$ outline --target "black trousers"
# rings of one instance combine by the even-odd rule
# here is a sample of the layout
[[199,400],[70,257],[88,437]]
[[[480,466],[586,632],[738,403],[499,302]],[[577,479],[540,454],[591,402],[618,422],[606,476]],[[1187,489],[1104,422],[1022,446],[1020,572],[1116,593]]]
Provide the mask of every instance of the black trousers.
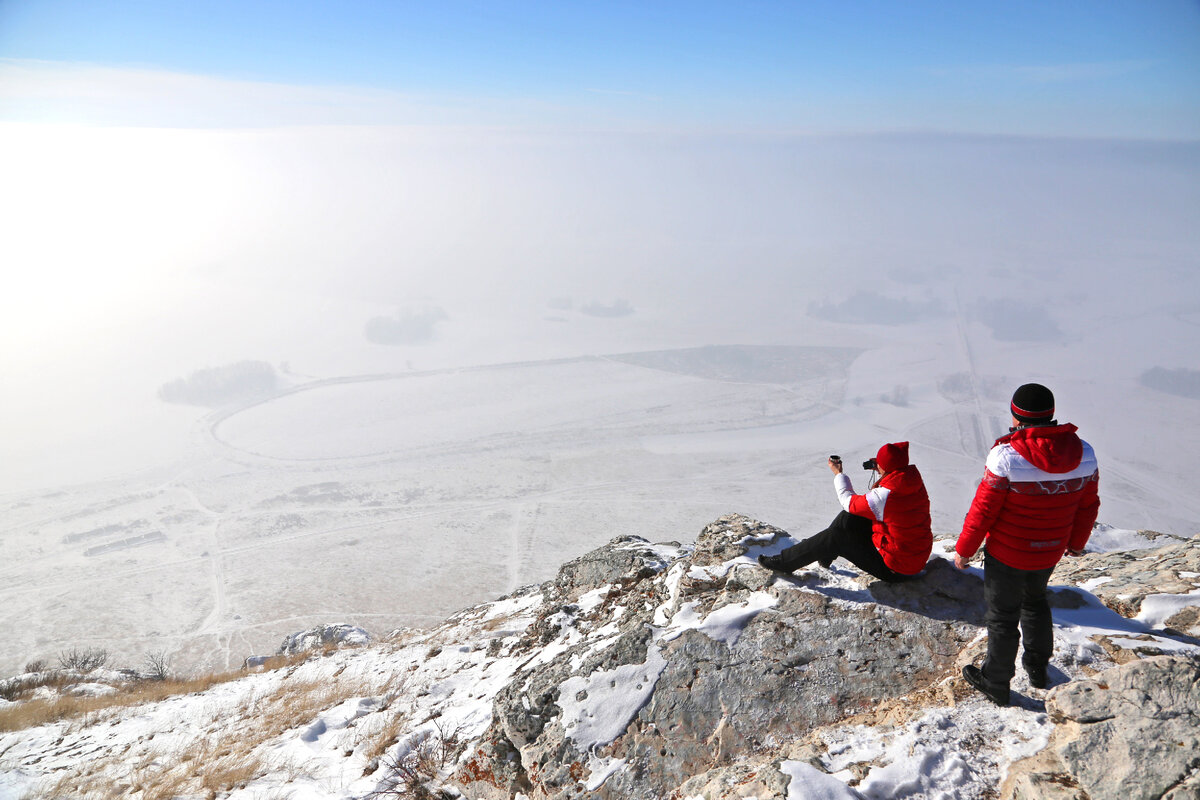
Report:
[[816,561],[827,567],[838,557],[845,558],[862,570],[882,580],[890,582],[903,580],[909,577],[891,570],[885,563],[872,541],[872,523],[869,519],[843,511],[833,521],[828,528],[781,552],[782,568],[787,571],[793,571]]
[[1022,661],[1027,670],[1043,670],[1048,666],[1053,650],[1052,615],[1047,596],[1047,585],[1054,567],[1038,570],[1022,570],[1006,565],[985,552],[984,589],[988,635],[987,656],[980,670],[988,683],[998,687],[1007,687],[1014,674],[1019,641],[1023,639],[1024,649]]

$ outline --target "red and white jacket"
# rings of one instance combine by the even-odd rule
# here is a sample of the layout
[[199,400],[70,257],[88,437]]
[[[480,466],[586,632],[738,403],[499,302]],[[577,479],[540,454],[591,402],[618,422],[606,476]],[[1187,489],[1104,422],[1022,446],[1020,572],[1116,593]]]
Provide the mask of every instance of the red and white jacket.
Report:
[[846,511],[872,520],[872,541],[887,566],[895,572],[906,575],[915,575],[924,568],[932,550],[932,539],[929,498],[921,476],[915,465],[911,465],[886,473],[876,486],[863,495],[855,495],[849,477],[841,473],[835,475],[835,485],[841,504]]
[[1076,425],[1022,428],[998,440],[988,455],[984,477],[979,485],[955,549],[964,559],[972,557],[986,538],[986,551],[1004,564],[1018,569],[1037,570],[1055,566],[1067,549],[1080,550],[1086,544],[1099,511],[1098,468],[1092,447],[1076,435]]

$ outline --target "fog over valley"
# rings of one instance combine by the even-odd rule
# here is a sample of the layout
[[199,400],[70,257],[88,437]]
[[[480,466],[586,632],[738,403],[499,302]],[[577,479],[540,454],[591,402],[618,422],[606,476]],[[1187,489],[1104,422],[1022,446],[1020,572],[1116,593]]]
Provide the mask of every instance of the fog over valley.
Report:
[[723,513],[743,512],[801,535],[821,528],[837,507],[823,459],[835,451],[856,465],[885,441],[908,440],[932,494],[935,533],[956,535],[992,439],[1006,431],[1008,398],[1019,383],[1041,381],[1055,390],[1060,420],[1075,423],[1100,456],[1103,524],[1194,535],[1200,507],[1188,479],[1191,454],[1200,448],[1200,393],[1194,343],[1200,323],[1200,146],[1186,143],[918,134],[841,135],[689,134],[384,126],[185,130],[3,124],[0,255],[8,289],[0,300],[5,392],[0,393],[4,625],[10,634],[0,671],[77,646],[102,646],[130,660],[164,648],[183,666],[230,667],[310,624],[344,620],[376,630],[432,624],[458,608],[551,576],[559,563],[624,533],[683,540]]

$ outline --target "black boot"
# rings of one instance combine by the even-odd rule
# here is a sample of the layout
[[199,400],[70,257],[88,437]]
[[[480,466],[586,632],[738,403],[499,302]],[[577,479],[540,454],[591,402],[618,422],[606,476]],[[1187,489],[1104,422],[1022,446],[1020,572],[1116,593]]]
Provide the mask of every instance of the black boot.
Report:
[[758,563],[765,568],[776,571],[787,572],[791,572],[785,565],[785,561],[781,553],[778,555],[760,555],[758,558]]
[[1007,686],[1001,688],[993,685],[988,682],[979,668],[973,665],[967,665],[962,668],[962,675],[971,685],[986,696],[992,702],[998,706],[1009,706],[1009,690]]
[[1024,666],[1031,686],[1038,689],[1046,689],[1048,685],[1047,665],[1033,666],[1026,664]]

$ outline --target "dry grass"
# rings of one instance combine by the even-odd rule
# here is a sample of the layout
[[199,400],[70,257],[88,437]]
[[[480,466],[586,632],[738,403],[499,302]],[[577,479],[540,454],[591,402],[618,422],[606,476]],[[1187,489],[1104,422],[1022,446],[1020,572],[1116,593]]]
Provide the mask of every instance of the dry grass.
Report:
[[438,800],[449,795],[433,786],[441,776],[443,768],[459,756],[463,745],[456,730],[448,733],[435,724],[436,733],[429,735],[406,753],[383,761],[388,773],[378,788],[367,796],[372,800],[388,798],[419,800]]
[[226,749],[218,753],[204,753],[199,760],[200,771],[197,777],[200,786],[213,796],[221,792],[244,788],[249,782],[272,771],[274,766],[265,760],[260,754],[232,749]]
[[[343,733],[347,745],[372,759],[381,759],[386,750],[399,741],[405,720],[391,705],[406,692],[407,675],[353,676],[346,671],[305,680],[300,664],[315,655],[310,653],[271,660],[266,669],[285,669],[272,688],[233,705],[215,705],[200,721],[210,732],[171,752],[153,749],[152,736],[118,754],[94,756],[55,775],[29,800],[111,800],[169,800],[180,796],[219,797],[272,773],[282,773],[286,781],[310,776],[302,765],[282,762],[266,744],[285,733],[311,724],[324,712],[356,697],[380,697],[379,711]],[[135,683],[116,696],[30,700],[0,711],[0,731],[15,730],[67,718],[82,727],[102,716],[115,716],[120,708],[159,701],[177,695],[201,692],[217,684],[246,676],[241,670],[189,679]]]
[[[253,780],[274,770],[289,766],[268,762],[255,753],[240,753],[222,746],[199,742],[189,750],[190,757],[183,760],[167,759],[158,753],[147,754],[132,765],[123,763],[124,759],[116,757],[94,760],[73,770],[28,799],[49,800],[123,800],[130,797],[139,800],[173,800],[178,797],[199,794],[208,797],[216,797],[226,792],[243,788]],[[300,772],[291,766],[288,771],[294,777]]]
[[383,722],[365,730],[359,744],[363,745],[363,753],[369,764],[374,763],[384,755],[386,751],[398,742],[408,721],[406,715],[394,713],[384,717]]
[[[187,678],[140,681],[126,685],[115,694],[97,697],[62,696],[49,699],[29,699],[0,710],[0,732],[16,731],[64,720],[81,720],[83,728],[95,721],[94,717],[109,709],[121,708],[162,701],[171,697],[205,691],[213,686],[243,677],[250,673],[242,669]],[[328,654],[330,647],[319,651],[271,657],[259,669],[269,671],[294,667],[312,658]],[[39,687],[46,686],[57,688],[80,681],[78,676],[50,674],[23,693],[27,696]],[[20,696],[8,699],[20,700]]]
[[0,732],[15,731],[68,719],[84,718],[109,709],[133,706],[160,701],[173,696],[205,691],[215,685],[242,677],[245,673],[239,672],[213,673],[192,679],[139,682],[132,684],[115,694],[96,697],[61,696],[50,699],[33,699],[20,702],[0,710]]

